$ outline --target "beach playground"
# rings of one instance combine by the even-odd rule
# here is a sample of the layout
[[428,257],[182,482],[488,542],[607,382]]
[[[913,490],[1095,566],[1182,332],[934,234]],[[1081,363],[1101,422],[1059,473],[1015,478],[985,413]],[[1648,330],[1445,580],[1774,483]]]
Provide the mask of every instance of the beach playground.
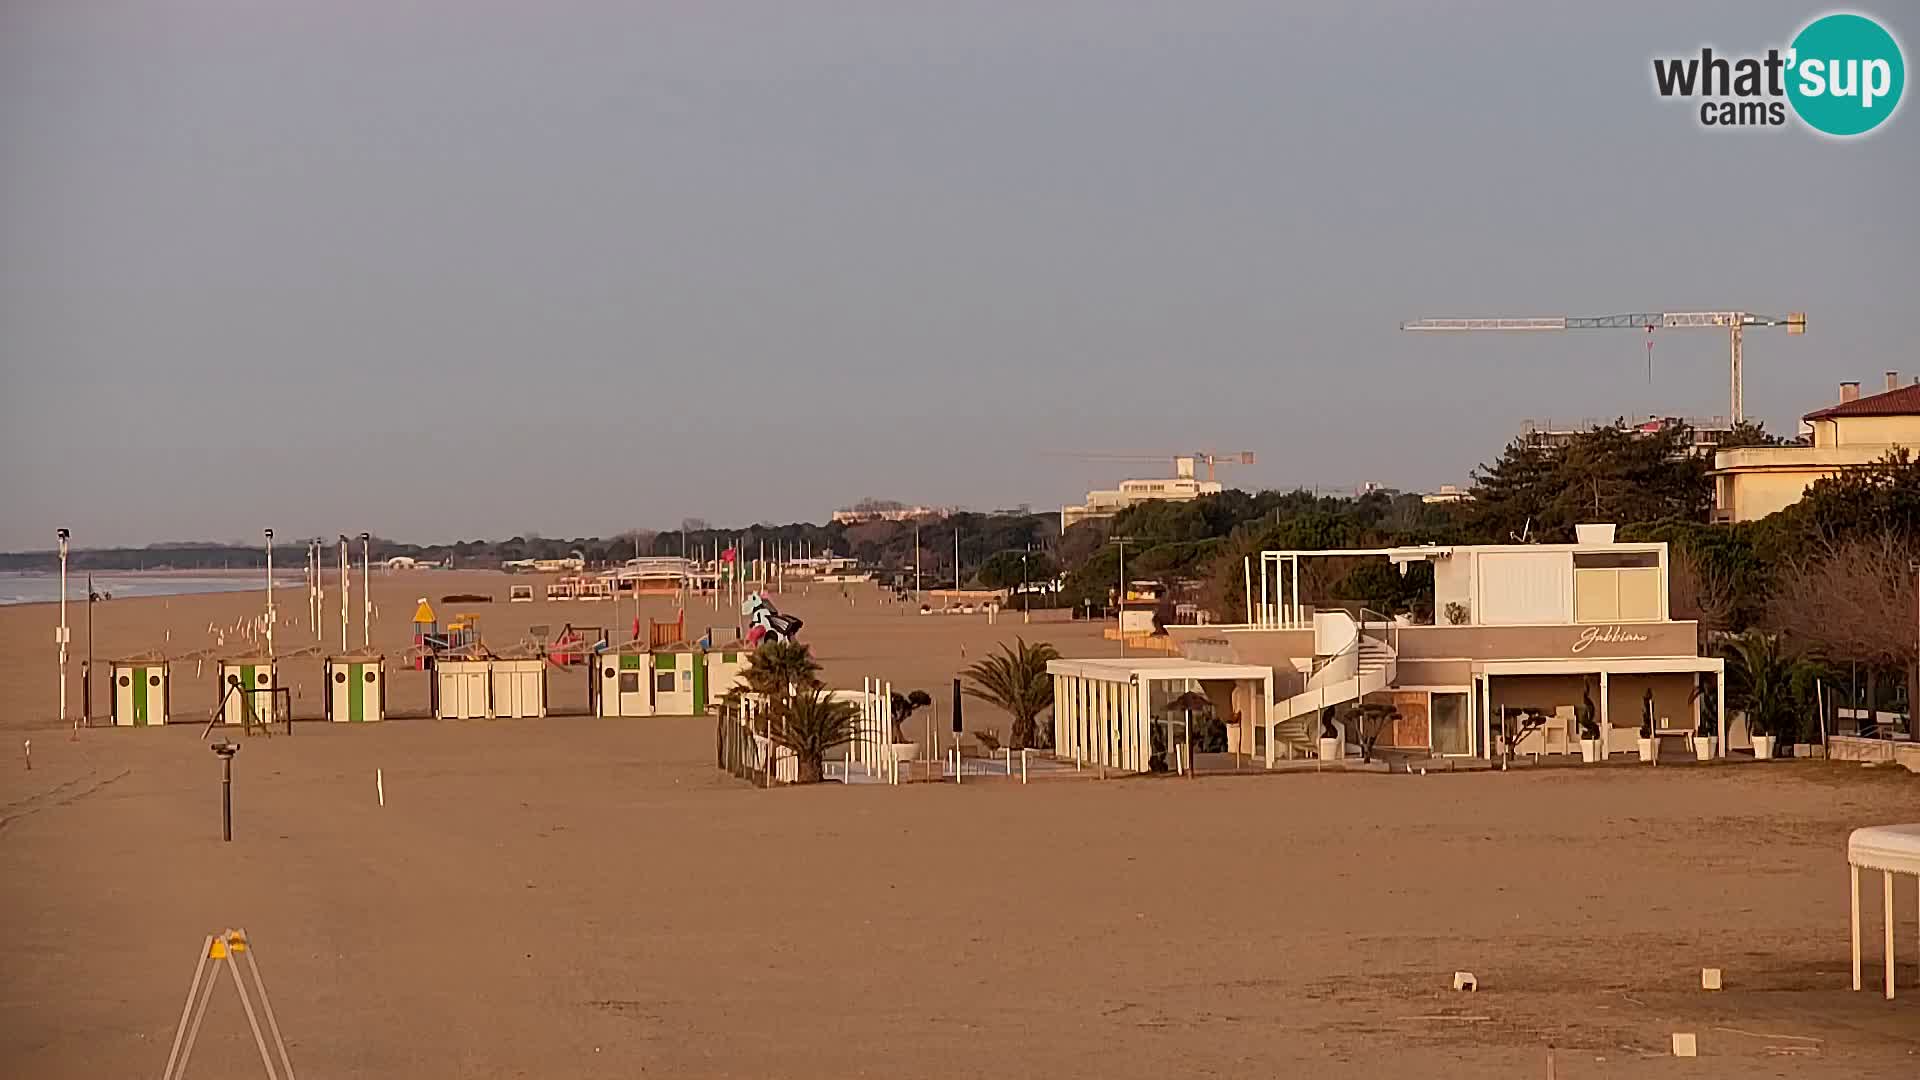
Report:
[[[176,723],[158,730],[86,729],[77,740],[52,724],[45,608],[3,610],[7,722],[15,745],[33,739],[33,768],[0,769],[0,880],[11,932],[0,949],[0,1061],[20,1077],[158,1075],[206,934],[244,926],[299,1076],[981,1076],[985,1077],[1231,1075],[1541,1077],[1550,1052],[1557,1076],[1913,1076],[1920,1067],[1920,985],[1911,880],[1898,892],[1899,998],[1877,994],[1879,903],[1867,901],[1869,993],[1849,990],[1846,836],[1858,823],[1913,819],[1920,782],[1904,771],[1816,761],[1401,775],[1370,773],[1128,778],[756,789],[715,769],[713,718],[585,718],[295,725],[294,732],[234,739],[233,843],[220,841],[220,764],[201,737],[215,678],[174,666]],[[967,660],[1019,632],[1086,655],[1118,647],[1084,625],[930,616],[820,586],[785,596],[835,686],[871,673],[938,693]],[[95,609],[96,656],[139,651],[259,606],[230,595],[129,601]],[[375,576],[377,648],[399,654],[421,581],[448,593],[498,589],[481,625],[558,623],[542,604],[507,606],[505,575]],[[231,986],[211,997],[192,1075],[261,1075],[257,1051]],[[585,672],[553,679],[557,712],[584,705]],[[405,684],[422,673],[394,671],[393,713],[425,712]],[[633,608],[574,602],[570,611],[613,625]],[[1672,1035],[1695,1034],[1699,1058],[1672,1057]],[[320,716],[316,691],[293,696],[296,716]],[[1723,990],[1700,988],[1705,967],[1723,970]],[[1476,991],[1450,989],[1455,971],[1474,972]],[[969,729],[996,721],[969,702]]]

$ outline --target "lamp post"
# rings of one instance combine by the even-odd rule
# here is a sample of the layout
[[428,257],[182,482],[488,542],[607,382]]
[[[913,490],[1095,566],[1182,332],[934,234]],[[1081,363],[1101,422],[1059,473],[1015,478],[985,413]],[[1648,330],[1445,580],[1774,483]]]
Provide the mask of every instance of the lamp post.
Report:
[[69,529],[59,527],[57,534],[61,572],[60,625],[57,637],[59,652],[59,705],[61,722],[66,723],[68,710],[67,691],[67,661],[69,632],[67,612],[67,590]]
[[1023,618],[1023,623],[1030,623],[1029,579],[1028,574],[1028,561],[1031,551],[1031,543],[1029,543],[1026,550],[1021,554],[1022,568],[1022,586],[1021,591]]
[[341,587],[341,649],[344,654],[350,649],[349,630],[350,559],[349,540],[345,534],[338,534],[339,546],[338,564]]
[[267,654],[270,659],[274,656],[274,632],[275,616],[273,586],[273,566],[272,562],[273,544],[273,530],[269,528],[263,530],[265,540],[266,562],[266,632]]
[[360,536],[363,552],[363,595],[362,599],[363,615],[363,648],[370,648],[370,621],[372,608],[370,590],[370,533],[362,532]]

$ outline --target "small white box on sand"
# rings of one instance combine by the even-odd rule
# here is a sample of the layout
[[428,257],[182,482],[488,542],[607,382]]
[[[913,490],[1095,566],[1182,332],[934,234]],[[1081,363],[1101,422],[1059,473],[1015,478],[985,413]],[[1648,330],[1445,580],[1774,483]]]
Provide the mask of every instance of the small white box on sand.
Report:
[[1452,988],[1457,991],[1477,991],[1477,979],[1473,973],[1466,971],[1456,971],[1453,977]]
[[1703,968],[1701,976],[1702,990],[1716,991],[1722,989],[1722,970],[1718,968]]
[[1695,1033],[1672,1033],[1672,1050],[1674,1056],[1689,1058],[1697,1057],[1697,1039]]

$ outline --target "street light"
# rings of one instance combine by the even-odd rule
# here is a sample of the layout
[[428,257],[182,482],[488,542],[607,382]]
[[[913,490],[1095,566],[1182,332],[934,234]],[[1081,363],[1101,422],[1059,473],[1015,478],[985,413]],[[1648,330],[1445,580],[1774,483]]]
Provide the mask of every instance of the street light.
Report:
[[362,532],[359,537],[363,548],[363,647],[370,647],[370,620],[372,607],[370,592],[370,533]]
[[57,533],[61,573],[60,624],[57,636],[57,643],[59,647],[59,705],[61,722],[65,723],[68,711],[67,692],[67,660],[69,633],[67,610],[67,588],[69,529],[59,528]]
[[266,631],[267,653],[270,660],[274,655],[274,632],[275,616],[273,590],[272,542],[274,533],[271,527],[263,530],[265,541],[266,563],[266,600],[267,620]]
[[349,632],[350,562],[349,538],[344,534],[338,534],[339,546],[338,564],[341,586],[341,650],[344,654],[350,649]]

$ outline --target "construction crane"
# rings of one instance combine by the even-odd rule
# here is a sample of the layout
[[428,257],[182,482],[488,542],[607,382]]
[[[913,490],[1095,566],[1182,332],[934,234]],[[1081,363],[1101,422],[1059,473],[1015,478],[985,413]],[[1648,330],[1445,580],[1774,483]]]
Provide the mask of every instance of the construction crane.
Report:
[[1742,337],[1745,329],[1755,327],[1785,327],[1789,335],[1805,334],[1806,314],[1793,312],[1783,318],[1736,311],[1702,312],[1631,313],[1593,317],[1531,317],[1431,318],[1402,322],[1402,331],[1468,332],[1473,331],[1555,331],[1597,329],[1632,329],[1650,332],[1656,329],[1724,329],[1730,338],[1730,420],[1735,426],[1743,422]]
[[1228,453],[1202,451],[1180,454],[1140,454],[1062,451],[1048,451],[1050,455],[1090,461],[1137,462],[1164,462],[1172,459],[1178,475],[1183,460],[1189,459],[1206,466],[1206,482],[1215,482],[1217,466],[1251,465],[1256,463],[1256,454],[1251,451],[1240,451]]

